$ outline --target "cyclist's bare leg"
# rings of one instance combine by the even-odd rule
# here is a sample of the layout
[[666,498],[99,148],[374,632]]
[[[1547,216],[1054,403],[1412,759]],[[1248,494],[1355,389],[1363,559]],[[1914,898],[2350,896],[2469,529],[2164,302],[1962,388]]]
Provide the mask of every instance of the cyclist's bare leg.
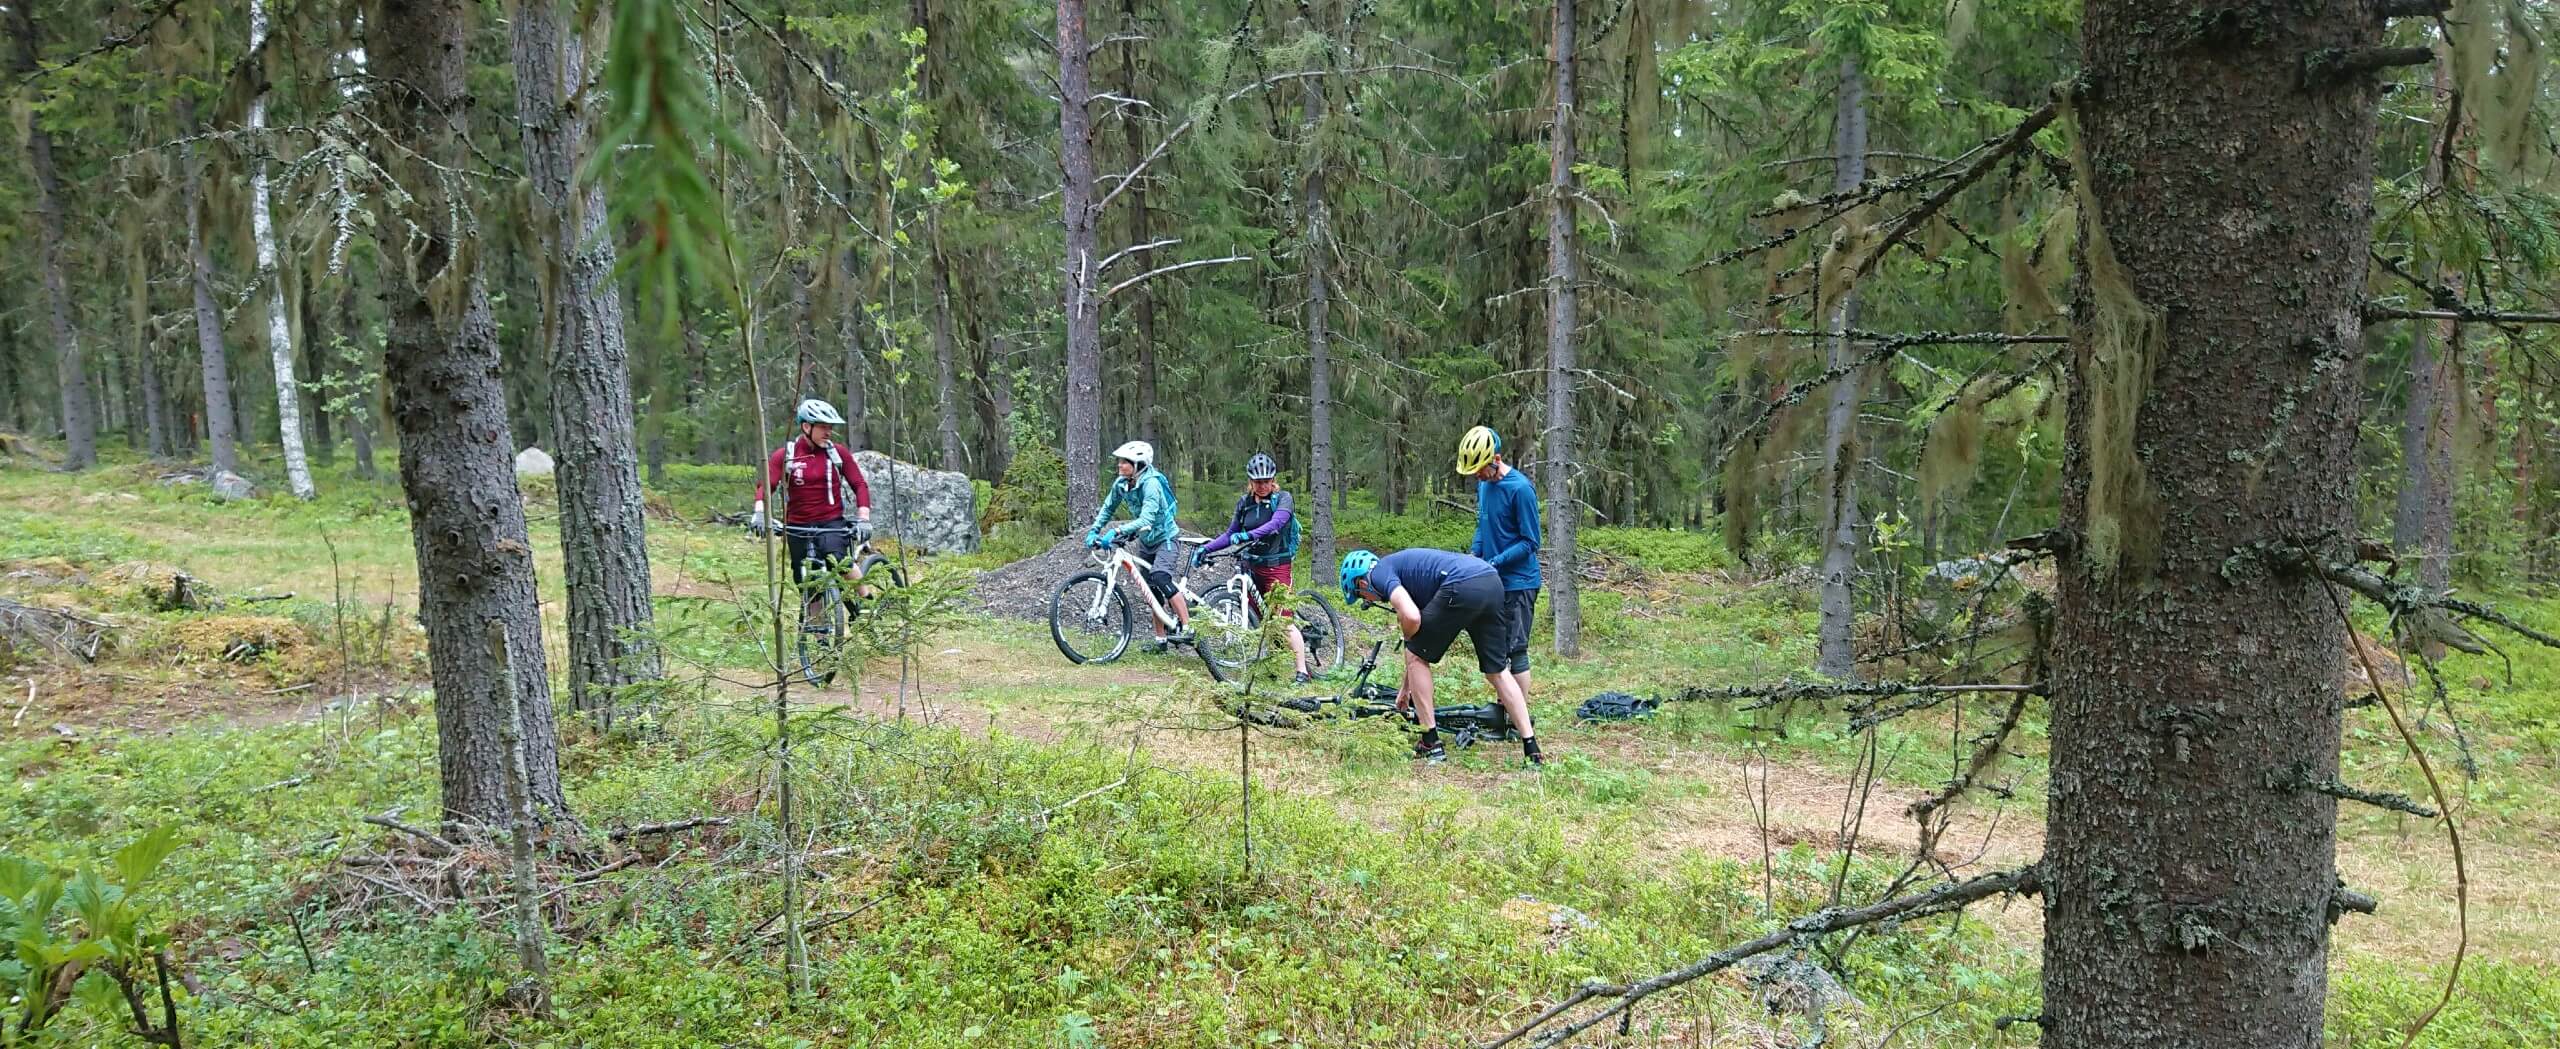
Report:
[[1488,682],[1494,689],[1500,704],[1513,724],[1524,738],[1536,735],[1529,717],[1523,680],[1506,669],[1486,676]]
[[1436,719],[1434,711],[1432,666],[1408,648],[1404,654],[1404,667],[1399,694],[1399,704],[1409,702],[1414,709],[1420,727],[1426,731],[1436,729]]
[[1293,655],[1296,673],[1303,674],[1309,673],[1309,658],[1307,645],[1301,631],[1292,618],[1285,631],[1286,638]]

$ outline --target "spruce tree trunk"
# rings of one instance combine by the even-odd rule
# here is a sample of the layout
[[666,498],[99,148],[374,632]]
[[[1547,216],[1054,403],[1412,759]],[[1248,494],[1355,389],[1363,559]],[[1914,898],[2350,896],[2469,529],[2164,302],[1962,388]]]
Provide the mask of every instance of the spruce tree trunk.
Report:
[[[310,428],[308,448],[314,461],[323,466],[334,464],[335,443],[329,406],[334,369],[330,365],[331,352],[327,347],[329,339],[315,331],[320,321],[314,303],[314,290],[319,281],[307,276],[302,282],[298,303],[302,332],[298,341],[301,349],[300,374],[310,375],[315,386],[315,394],[305,402]],[[345,290],[351,286],[344,282],[342,273],[340,287]],[[343,291],[339,308],[345,308]]]
[[1068,518],[1072,528],[1088,522],[1099,505],[1100,340],[1096,278],[1093,146],[1089,109],[1090,90],[1085,0],[1057,0],[1062,182],[1061,211],[1064,232],[1065,390],[1063,450]]
[[[1818,671],[1844,681],[1856,677],[1854,641],[1855,592],[1852,585],[1860,539],[1856,481],[1864,451],[1857,437],[1857,410],[1871,379],[1871,369],[1861,366],[1831,385],[1825,418],[1823,552],[1819,593]],[[1842,59],[1834,134],[1835,194],[1850,191],[1864,181],[1867,132],[1864,79],[1855,55]],[[1827,366],[1837,369],[1854,361],[1859,352],[1845,333],[1856,325],[1857,296],[1853,286],[1844,293],[1826,321],[1831,329]]]
[[[2382,28],[2365,0],[2269,6],[2233,0],[2173,7],[2134,0],[2093,0],[2085,6],[2080,99],[2083,277],[2075,292],[2062,525],[2078,542],[2060,558],[2057,630],[2051,649],[2051,784],[2043,878],[2044,1044],[2072,1049],[2312,1049],[2321,1045],[2333,889],[2336,801],[2322,794],[2269,786],[2277,778],[2335,776],[2340,750],[2342,624],[2319,577],[2272,566],[2258,544],[2350,559],[2361,364],[2360,297],[2368,262],[2379,87],[2371,74],[2307,83],[2306,57],[2376,45]],[[2160,318],[2157,343],[2141,338],[2145,317]]]
[[[1157,446],[1160,465],[1167,462],[1161,435],[1156,297],[1150,286],[1133,289],[1134,334],[1136,341],[1136,391],[1135,428],[1140,438]],[[1146,185],[1142,182],[1128,189],[1132,246],[1153,241]],[[1141,98],[1137,72],[1139,42],[1132,40],[1120,43],[1120,94],[1128,98]],[[1119,121],[1124,133],[1130,169],[1134,169],[1148,153],[1143,133],[1145,121],[1124,114]],[[1134,37],[1143,36],[1135,0],[1122,0],[1122,34]]]
[[2455,322],[2413,321],[2408,369],[2409,383],[2402,428],[2403,479],[2396,497],[2393,544],[2420,586],[2440,590],[2448,585],[2453,525],[2453,414],[2458,391],[2452,367],[2460,352],[2460,328]]
[[[456,222],[467,202],[449,198],[445,184],[403,153],[385,149],[374,158],[415,194],[404,220],[421,231],[400,243],[411,255],[381,268],[388,318],[384,366],[400,441],[400,478],[410,513],[438,726],[441,799],[446,821],[494,826],[508,818],[507,686],[487,644],[489,622],[503,624],[513,654],[513,685],[522,701],[524,749],[531,797],[548,815],[565,816],[550,688],[522,500],[514,476],[496,327],[477,268],[480,253]],[[385,133],[436,162],[459,167],[470,163],[462,147],[469,6],[464,0],[386,0],[371,10],[365,47],[375,73],[407,88],[373,93]]]
[[[251,152],[249,201],[258,278],[267,314],[267,340],[276,390],[280,439],[290,492],[297,498],[308,500],[315,494],[303,443],[293,340],[279,271],[276,233],[269,206],[267,159],[270,147],[264,139],[267,86],[262,58],[252,58],[256,68],[256,85],[248,104],[246,120]],[[264,0],[248,0],[249,48],[251,56],[261,56],[267,40],[267,19]]]
[[[1334,485],[1330,337],[1330,290],[1327,270],[1329,222],[1322,162],[1305,160],[1300,196],[1300,223],[1303,234],[1300,254],[1306,282],[1305,321],[1309,352],[1309,511],[1313,570],[1318,579],[1332,578],[1337,566],[1333,505]],[[1303,105],[1302,138],[1313,136],[1322,125],[1327,105],[1321,79],[1311,77],[1302,84]]]
[[[63,192],[53,156],[51,135],[40,120],[31,120],[26,131],[26,149],[34,186],[40,275],[56,357],[66,455],[63,467],[73,470],[84,469],[96,463],[96,407],[82,351],[77,339],[62,252],[64,233]],[[33,0],[10,0],[7,6],[15,45],[15,68],[22,81],[39,71],[39,43],[32,10]]]
[[1549,246],[1546,427],[1540,452],[1545,461],[1547,533],[1544,580],[1553,618],[1554,651],[1570,658],[1579,654],[1580,609],[1576,571],[1579,510],[1572,483],[1575,430],[1573,392],[1578,375],[1575,354],[1580,269],[1575,242],[1578,184],[1574,121],[1577,114],[1576,0],[1555,0],[1552,52],[1554,107],[1550,128],[1551,168],[1547,238]]
[[659,676],[659,656],[646,638],[654,624],[623,309],[613,278],[617,252],[604,228],[607,210],[601,185],[572,183],[591,143],[588,113],[568,101],[588,82],[583,43],[556,0],[518,0],[511,29],[519,118],[550,295],[545,333],[551,380],[552,433],[557,458],[564,583],[568,599],[567,674],[572,709],[609,712],[611,688]]
[[[204,426],[215,471],[237,472],[236,425],[227,351],[224,344],[220,315],[212,289],[212,264],[203,231],[202,168],[196,147],[192,141],[182,147],[183,185],[194,314],[204,398]],[[192,96],[179,91],[176,105],[182,130],[191,140],[198,130]]]

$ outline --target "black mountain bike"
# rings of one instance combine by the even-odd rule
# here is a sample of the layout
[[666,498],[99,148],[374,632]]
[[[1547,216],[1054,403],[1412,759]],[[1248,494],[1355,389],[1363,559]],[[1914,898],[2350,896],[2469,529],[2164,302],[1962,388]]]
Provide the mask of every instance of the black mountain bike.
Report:
[[[813,686],[823,686],[835,679],[853,621],[868,613],[875,614],[884,598],[873,585],[884,579],[892,590],[906,586],[903,569],[864,541],[854,545],[842,560],[834,560],[832,567],[812,557],[803,573],[802,617],[796,646],[801,676]],[[801,526],[781,524],[783,534],[806,537],[850,532],[849,526]],[[852,568],[858,568],[861,579],[853,582],[857,593],[849,600],[844,589]]]

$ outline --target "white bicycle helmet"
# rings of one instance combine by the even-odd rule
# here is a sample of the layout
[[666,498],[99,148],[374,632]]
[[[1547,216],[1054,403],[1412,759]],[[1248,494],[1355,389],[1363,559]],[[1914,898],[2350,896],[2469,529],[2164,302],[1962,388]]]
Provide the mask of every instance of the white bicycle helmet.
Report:
[[1141,467],[1153,466],[1154,450],[1149,443],[1142,441],[1130,441],[1118,447],[1113,453],[1114,459],[1130,461]]
[[795,412],[795,418],[800,423],[817,423],[838,426],[846,425],[845,420],[832,405],[821,399],[809,399],[801,402]]

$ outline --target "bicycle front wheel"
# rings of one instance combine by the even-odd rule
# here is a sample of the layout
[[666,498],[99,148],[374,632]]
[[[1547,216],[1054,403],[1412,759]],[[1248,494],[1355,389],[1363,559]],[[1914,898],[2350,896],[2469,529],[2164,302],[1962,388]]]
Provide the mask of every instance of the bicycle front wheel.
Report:
[[1113,589],[1108,578],[1102,572],[1086,571],[1066,578],[1053,593],[1048,614],[1054,642],[1065,657],[1076,664],[1105,663],[1117,658],[1126,650],[1134,630],[1134,619],[1127,596]]
[[840,589],[829,587],[816,595],[804,608],[798,651],[802,676],[813,686],[824,686],[835,678],[847,628],[847,612]]
[[1290,618],[1298,628],[1307,647],[1308,669],[1313,676],[1321,677],[1340,664],[1345,656],[1346,642],[1343,622],[1330,603],[1319,591],[1297,591],[1285,605]]
[[873,552],[860,562],[861,579],[856,585],[858,589],[875,591],[870,597],[855,596],[850,605],[851,615],[855,617],[869,615],[893,624],[903,610],[892,604],[904,599],[900,593],[908,583],[903,570],[885,556]]
[[1197,648],[1213,679],[1229,683],[1241,677],[1247,665],[1261,655],[1261,639],[1251,612],[1232,590],[1223,588],[1207,594],[1192,615],[1190,624]]

